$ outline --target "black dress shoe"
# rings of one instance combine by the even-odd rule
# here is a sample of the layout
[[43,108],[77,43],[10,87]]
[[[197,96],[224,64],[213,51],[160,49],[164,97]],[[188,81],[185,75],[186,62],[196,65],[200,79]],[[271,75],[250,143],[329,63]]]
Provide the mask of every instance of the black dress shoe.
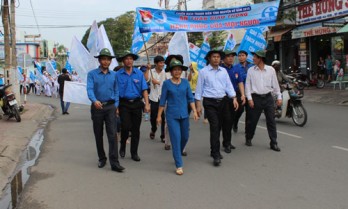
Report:
[[137,155],[132,155],[132,157],[131,158],[135,161],[140,161],[141,160],[139,156]]
[[278,148],[277,144],[270,144],[270,149],[274,150],[275,151],[280,152],[281,151],[279,147]]
[[224,151],[227,153],[231,153],[231,147],[230,146],[226,146],[225,148],[224,146]]
[[248,146],[252,146],[251,140],[250,139],[246,139],[245,145]]
[[219,158],[214,158],[213,164],[215,165],[213,166],[219,166],[221,162],[221,159]]
[[180,154],[183,156],[187,156],[187,152],[185,151],[184,151]]
[[98,168],[102,168],[106,165],[106,161],[99,161],[98,166]]
[[112,171],[121,172],[126,168],[123,167],[119,164],[114,164],[116,165],[112,165],[111,168]]
[[125,156],[125,150],[121,149],[120,148],[119,154],[121,158],[124,158]]
[[230,147],[232,149],[236,149],[236,147],[235,146],[231,144]]

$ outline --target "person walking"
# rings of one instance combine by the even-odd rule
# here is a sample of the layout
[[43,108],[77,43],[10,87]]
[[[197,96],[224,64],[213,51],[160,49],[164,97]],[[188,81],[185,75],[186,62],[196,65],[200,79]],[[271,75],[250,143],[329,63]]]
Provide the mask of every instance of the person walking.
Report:
[[183,167],[182,154],[185,147],[188,141],[189,137],[189,117],[188,110],[187,106],[190,105],[194,116],[194,120],[197,121],[198,117],[191,89],[188,80],[181,78],[182,71],[186,71],[188,68],[182,64],[179,60],[173,60],[167,69],[171,74],[171,79],[164,81],[162,91],[158,112],[157,121],[157,125],[161,125],[163,121],[161,116],[164,110],[165,105],[167,105],[166,112],[166,118],[168,126],[170,138],[172,146],[172,152],[176,167],[176,175],[183,175]]
[[[243,81],[244,89],[245,91],[245,84],[247,76],[248,69],[254,65],[252,64],[247,61],[248,54],[245,50],[240,50],[238,53],[238,59],[239,63],[235,64],[233,69],[237,72],[238,72]],[[239,120],[245,110],[246,114],[245,119],[245,124],[247,123],[246,121],[248,117],[246,116],[248,115],[247,108],[248,103],[246,101],[245,92],[244,94],[244,101],[245,99],[244,105],[242,104],[238,109],[238,110],[234,112],[233,119],[233,132],[236,133],[238,132],[238,126]],[[241,88],[236,91],[237,97],[238,99],[239,97],[239,101],[243,101],[242,95]]]
[[[157,130],[157,126],[156,121],[158,112],[159,104],[159,100],[161,96],[161,92],[163,83],[165,80],[164,64],[165,59],[161,56],[157,56],[154,58],[155,68],[151,69],[151,72],[148,81],[150,84],[150,93],[149,97],[151,109],[150,113],[151,130],[150,135],[150,139],[154,139],[155,138],[155,134]],[[160,127],[161,132],[160,136],[161,142],[165,143],[164,142],[165,134],[165,119],[164,113],[161,115],[162,119],[162,123]]]
[[[119,153],[122,158],[125,158],[126,141],[129,136],[129,132],[131,132],[131,145],[130,149],[131,157],[134,161],[139,161],[141,160],[138,154],[138,150],[140,134],[140,129],[142,118],[142,114],[143,108],[146,113],[150,112],[150,108],[148,94],[148,86],[143,72],[133,66],[134,61],[138,58],[138,55],[129,52],[125,52],[124,54],[117,58],[117,61],[123,63],[123,67],[116,73],[119,86],[119,93],[120,99],[119,112],[121,120],[121,144]],[[145,109],[144,107],[143,98],[145,102]],[[151,65],[148,65],[148,68],[151,68]]]
[[205,58],[208,62],[208,65],[202,69],[199,73],[198,80],[195,93],[196,105],[197,110],[199,117],[202,112],[201,101],[203,97],[203,104],[210,126],[210,139],[211,155],[214,159],[213,163],[215,166],[219,166],[221,162],[222,157],[220,151],[220,131],[221,131],[223,115],[224,115],[223,108],[225,106],[225,102],[227,102],[227,97],[233,98],[233,105],[235,109],[238,108],[238,103],[236,97],[235,99],[236,94],[233,87],[228,75],[227,71],[222,67],[220,65],[221,60],[225,55],[222,51],[216,50],[210,50]]
[[97,57],[100,64],[98,68],[89,72],[87,76],[87,91],[88,97],[92,103],[91,108],[91,116],[93,123],[93,128],[96,144],[99,161],[98,166],[99,168],[103,168],[106,164],[107,159],[105,155],[103,144],[103,128],[105,123],[106,130],[109,146],[109,159],[112,171],[121,172],[125,169],[120,164],[118,158],[118,147],[115,135],[115,120],[119,103],[119,94],[116,73],[109,69],[113,57],[108,48],[103,48]]
[[246,127],[246,132],[245,136],[246,140],[245,145],[248,146],[252,146],[252,140],[254,136],[256,127],[263,110],[266,118],[267,129],[270,140],[270,148],[275,151],[279,152],[280,148],[278,147],[277,138],[277,134],[275,118],[275,113],[274,100],[272,95],[272,91],[277,97],[277,106],[281,106],[282,102],[282,97],[275,70],[274,68],[270,66],[265,64],[266,58],[266,53],[264,50],[260,50],[253,53],[253,61],[255,65],[248,70],[245,89],[246,94],[248,101],[249,106],[248,107],[248,117]]
[[69,115],[68,108],[69,110],[70,102],[66,102],[66,105],[64,101],[63,102],[64,89],[65,81],[71,81],[71,78],[66,68],[63,68],[62,70],[62,74],[58,76],[59,92],[60,98],[60,102],[63,116],[64,115]]
[[327,82],[331,82],[332,81],[333,67],[333,62],[332,58],[330,54],[328,54],[326,59],[325,60],[326,69],[327,71],[326,70],[327,76]]
[[240,75],[238,70],[235,69],[233,65],[235,56],[238,54],[230,50],[224,51],[225,55],[223,62],[222,67],[226,69],[234,89],[236,93],[236,96],[239,106],[237,110],[234,110],[233,105],[233,100],[229,98],[227,100],[224,107],[224,114],[222,126],[223,140],[223,145],[225,153],[231,153],[231,149],[235,149],[235,146],[231,144],[232,138],[232,127],[234,124],[234,119],[235,115],[241,111],[241,109],[245,103],[245,99],[243,79]]

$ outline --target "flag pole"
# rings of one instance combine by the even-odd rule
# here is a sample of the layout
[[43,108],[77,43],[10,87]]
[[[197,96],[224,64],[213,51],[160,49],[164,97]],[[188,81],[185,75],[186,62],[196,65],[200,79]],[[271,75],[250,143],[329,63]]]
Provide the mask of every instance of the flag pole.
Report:
[[[144,46],[147,58],[147,63],[150,64],[150,61],[148,53],[146,44],[145,39],[143,33],[141,33],[143,42],[144,42]],[[150,68],[150,73],[151,79],[153,79],[153,75],[151,70]],[[154,88],[156,88],[155,84],[154,86],[153,84]]]

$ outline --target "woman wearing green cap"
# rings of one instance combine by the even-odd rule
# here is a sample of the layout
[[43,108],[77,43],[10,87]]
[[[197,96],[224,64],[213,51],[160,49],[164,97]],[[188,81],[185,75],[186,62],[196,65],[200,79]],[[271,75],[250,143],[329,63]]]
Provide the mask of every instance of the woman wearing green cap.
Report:
[[187,107],[189,103],[194,115],[195,122],[198,118],[197,112],[195,107],[194,100],[190,86],[189,82],[185,79],[181,79],[182,72],[187,70],[188,68],[182,64],[179,60],[173,60],[170,64],[166,71],[170,71],[172,78],[168,80],[166,80],[163,84],[158,113],[157,120],[157,124],[161,124],[162,120],[161,116],[164,110],[165,105],[167,105],[166,112],[166,118],[168,126],[170,138],[172,146],[172,151],[176,167],[176,175],[183,175],[183,169],[182,152],[185,147],[189,137],[189,116]]

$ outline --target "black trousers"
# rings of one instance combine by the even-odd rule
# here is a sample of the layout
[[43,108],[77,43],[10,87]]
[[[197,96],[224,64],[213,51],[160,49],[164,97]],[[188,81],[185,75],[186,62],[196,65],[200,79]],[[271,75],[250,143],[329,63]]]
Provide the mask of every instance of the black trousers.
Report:
[[231,98],[226,98],[224,104],[223,108],[222,121],[222,129],[223,141],[222,143],[223,147],[227,147],[231,145],[232,135],[233,116],[234,109],[233,104],[233,99]]
[[[150,118],[151,126],[151,130],[154,134],[157,130],[157,124],[156,120],[158,115],[159,103],[160,102],[155,102],[150,100],[151,108]],[[162,116],[161,131],[161,137],[163,136],[164,139],[165,133],[165,115],[163,111],[161,118]]]
[[238,127],[238,123],[240,118],[242,115],[244,111],[245,106],[242,103],[241,97],[241,93],[238,91],[237,90],[236,95],[239,106],[237,110],[233,110],[232,113],[233,126],[236,127]]
[[275,113],[274,108],[274,101],[273,97],[270,92],[267,96],[262,97],[258,95],[254,94],[252,94],[252,98],[254,103],[254,108],[247,107],[248,109],[248,113],[247,118],[248,116],[246,127],[246,139],[253,139],[258,121],[263,110],[266,118],[266,121],[268,134],[272,144],[277,144],[277,139],[276,124],[274,116]]
[[125,100],[120,99],[119,111],[121,122],[121,145],[120,149],[124,151],[126,147],[126,141],[129,136],[129,132],[131,132],[131,145],[130,149],[131,155],[137,155],[138,153],[138,149],[140,134],[140,127],[142,119],[142,112],[144,105],[144,104],[140,99],[132,102]]
[[207,118],[209,122],[210,126],[210,141],[211,155],[215,158],[219,158],[220,154],[220,132],[222,127],[223,119],[224,112],[223,111],[225,106],[226,98],[219,100],[207,98],[203,98],[203,104]]
[[96,109],[93,104],[91,107],[91,116],[93,123],[93,129],[95,137],[96,144],[99,161],[106,161],[106,157],[103,144],[103,132],[104,122],[105,124],[106,130],[109,146],[109,159],[111,166],[118,164],[118,146],[116,141],[115,126],[116,108],[114,104],[109,104],[111,105],[107,105],[103,106],[103,109]]

